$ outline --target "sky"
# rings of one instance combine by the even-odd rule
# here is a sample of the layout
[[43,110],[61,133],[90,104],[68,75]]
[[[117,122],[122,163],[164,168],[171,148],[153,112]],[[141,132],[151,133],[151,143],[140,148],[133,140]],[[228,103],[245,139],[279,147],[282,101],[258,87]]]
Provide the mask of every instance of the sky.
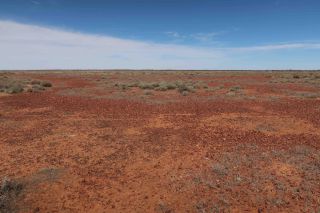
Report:
[[0,69],[182,69],[320,69],[320,0],[314,0],[76,0],[0,0]]

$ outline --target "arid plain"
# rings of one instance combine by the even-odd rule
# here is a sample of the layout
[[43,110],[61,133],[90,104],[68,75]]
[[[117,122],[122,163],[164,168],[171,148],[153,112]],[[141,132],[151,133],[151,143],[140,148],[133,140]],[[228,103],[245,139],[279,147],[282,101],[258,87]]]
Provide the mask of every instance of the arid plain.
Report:
[[0,72],[0,176],[2,183],[0,194],[0,212],[203,212],[320,212],[320,72],[222,71],[87,71],[30,71],[26,72]]

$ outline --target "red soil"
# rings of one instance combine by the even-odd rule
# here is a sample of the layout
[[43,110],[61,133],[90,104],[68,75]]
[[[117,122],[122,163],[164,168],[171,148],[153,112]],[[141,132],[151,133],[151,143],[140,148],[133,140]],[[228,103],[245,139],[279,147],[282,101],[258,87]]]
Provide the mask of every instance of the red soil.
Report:
[[[25,186],[16,204],[17,211],[24,212],[223,212],[299,212],[304,211],[309,212],[319,210],[320,202],[320,100],[289,97],[283,92],[277,101],[268,98],[274,87],[263,74],[233,76],[230,80],[228,74],[215,77],[195,75],[192,80],[213,80],[208,85],[216,86],[223,80],[225,86],[241,85],[244,92],[249,89],[256,99],[247,99],[245,94],[236,93],[234,99],[226,96],[228,87],[216,92],[212,95],[202,89],[183,97],[176,91],[155,91],[153,96],[141,99],[142,91],[135,88],[121,93],[128,96],[116,98],[110,94],[120,94],[115,87],[104,88],[100,73],[91,74],[59,73],[23,73],[19,76],[47,80],[53,83],[53,88],[43,92],[0,96],[0,177],[8,176],[13,179],[21,180]],[[155,73],[147,76],[140,74],[138,78],[155,81],[163,79],[184,79],[184,75],[162,74]],[[320,92],[319,87],[298,84],[286,87],[284,83],[281,88],[305,91],[306,87],[312,87],[312,91]],[[106,78],[113,84],[120,80],[132,78],[130,74],[116,73]],[[76,91],[74,95],[61,95],[68,90]],[[77,92],[80,88],[86,95]]]

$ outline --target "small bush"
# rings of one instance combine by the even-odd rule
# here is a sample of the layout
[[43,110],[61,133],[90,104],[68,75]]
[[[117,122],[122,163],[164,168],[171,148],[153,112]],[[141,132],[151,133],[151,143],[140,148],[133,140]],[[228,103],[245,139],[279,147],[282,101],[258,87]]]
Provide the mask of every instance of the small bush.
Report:
[[217,87],[208,88],[207,91],[212,91],[212,92],[223,89],[225,87],[221,86],[215,86]]
[[121,84],[120,87],[122,90],[127,90],[128,89],[128,85],[124,84]]
[[15,181],[11,181],[11,180],[5,177],[2,181],[0,191],[0,212],[13,212],[14,209],[13,204],[13,203],[18,195],[19,195],[23,187],[23,185],[22,184]]
[[6,91],[7,93],[12,94],[20,93],[24,91],[23,86],[19,84],[17,84],[10,86]]
[[186,96],[190,93],[188,91],[184,91],[181,93],[183,96]]
[[138,82],[134,82],[134,83],[129,84],[128,87],[138,87],[139,85],[139,83]]
[[141,83],[139,86],[140,89],[154,89],[154,86],[151,84],[145,83]]
[[31,83],[33,85],[40,85],[41,83],[41,81],[37,80],[32,80]]
[[43,81],[43,83],[42,81],[40,85],[44,87],[52,87],[52,86],[51,82],[45,81]]
[[192,86],[188,86],[184,84],[180,84],[178,87],[178,91],[181,93],[183,93],[185,91],[190,92],[194,92],[194,88]]
[[157,87],[153,90],[160,91],[167,91],[167,87],[162,85],[162,86]]
[[155,89],[155,87],[159,87],[161,85],[158,83],[152,83],[152,85]]
[[219,163],[217,163],[212,166],[212,171],[217,174],[223,176],[228,174],[228,169],[223,165]]
[[231,87],[230,90],[232,92],[234,92],[240,90],[242,88],[239,86],[233,86],[235,87]]
[[29,90],[27,91],[32,92],[36,92],[45,90],[45,88],[43,86],[39,85],[35,84],[37,85],[33,85],[31,91]]
[[168,90],[171,90],[176,89],[176,85],[171,83],[167,83],[166,86]]

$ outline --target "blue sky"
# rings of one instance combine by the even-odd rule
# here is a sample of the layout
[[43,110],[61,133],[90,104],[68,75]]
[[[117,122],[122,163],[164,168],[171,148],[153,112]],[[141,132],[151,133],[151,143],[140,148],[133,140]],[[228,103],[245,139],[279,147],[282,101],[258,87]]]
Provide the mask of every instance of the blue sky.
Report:
[[189,69],[320,69],[320,1],[314,0],[135,0],[0,0],[0,7],[0,69],[90,68],[120,68]]

